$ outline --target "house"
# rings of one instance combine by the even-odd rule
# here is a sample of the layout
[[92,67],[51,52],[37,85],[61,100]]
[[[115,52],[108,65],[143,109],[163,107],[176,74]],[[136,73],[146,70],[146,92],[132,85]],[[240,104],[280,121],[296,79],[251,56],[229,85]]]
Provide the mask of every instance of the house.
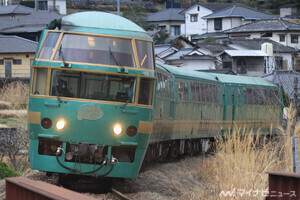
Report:
[[39,41],[39,37],[41,33],[41,32],[49,23],[55,19],[61,18],[62,16],[55,12],[51,11],[44,11],[38,10],[40,11],[35,11],[31,14],[18,19],[4,18],[0,18],[0,34],[7,35],[15,35],[35,41]]
[[[17,5],[21,3],[21,0],[0,0],[0,14],[1,12],[1,6],[6,7],[8,8],[4,9],[8,12],[10,12],[10,15],[16,15],[14,16],[23,15],[31,14],[35,9],[20,5]],[[55,11],[62,15],[66,15],[67,14],[66,7],[66,0],[37,0],[37,10],[44,10],[51,11]],[[31,1],[26,1],[24,2],[27,3]],[[34,1],[32,1],[33,3],[34,6]],[[14,7],[17,7],[15,10]],[[32,9],[33,11],[29,10]]]
[[226,50],[220,54],[223,64],[223,68],[229,68],[238,74],[244,75],[255,76],[260,76],[266,73],[270,73],[275,70],[280,69],[286,69],[290,70],[293,69],[294,63],[294,56],[296,52],[295,49],[280,44],[268,39],[230,39],[226,45],[235,50]]
[[181,12],[180,14],[184,15],[185,23],[185,36],[192,40],[195,36],[199,35],[204,34],[207,32],[207,25],[206,21],[203,17],[211,14],[224,9],[225,8],[231,7],[234,5],[242,5],[237,3],[236,4],[230,3],[212,3],[206,2],[208,3],[201,2],[199,2],[195,4],[182,11]]
[[181,25],[183,25],[185,21],[183,16],[178,13],[184,9],[174,8],[169,8],[171,9],[166,9],[149,15],[147,18],[147,22],[150,23],[156,24],[161,30],[166,30],[169,35],[172,36],[176,36],[181,34]]
[[275,70],[273,72],[262,76],[262,78],[264,78],[275,84],[280,86],[282,85],[284,92],[288,95],[290,99],[294,99],[295,98],[294,91],[294,82],[295,78],[298,78],[298,99],[300,99],[300,95],[299,97],[300,91],[300,73],[297,72],[293,70]]
[[295,23],[288,21],[280,19],[268,19],[264,20],[260,20],[224,31],[230,38],[244,38],[248,39],[257,38],[267,38],[283,45],[295,48],[300,48],[300,24]]
[[0,77],[10,78],[11,77],[15,78],[16,77],[30,77],[30,67],[34,58],[38,43],[33,41],[29,40],[16,36],[6,36],[0,35]]
[[17,18],[24,17],[24,16],[32,14],[34,11],[35,13],[35,9],[28,7],[20,5],[10,5],[6,6],[0,6],[0,18]]
[[296,16],[298,13],[298,9],[299,11],[300,4],[286,4],[288,5],[284,5],[280,7],[280,16],[281,18],[286,17]]
[[247,6],[238,5],[234,5],[232,6],[224,9],[213,13],[202,18],[206,19],[207,23],[207,32],[221,32],[225,30],[231,29],[235,27],[238,27],[242,25],[247,24],[260,19],[269,18],[275,18],[275,16],[263,12],[252,8]]
[[269,56],[264,51],[260,50],[259,50],[224,50],[220,55],[221,58],[223,62],[223,68],[228,68],[239,75],[254,76],[260,76],[265,73],[265,57]]
[[183,48],[178,51],[164,58],[165,63],[171,65],[177,66],[193,70],[210,69],[215,69],[215,57],[214,57],[210,55],[206,55],[197,50],[197,48]]

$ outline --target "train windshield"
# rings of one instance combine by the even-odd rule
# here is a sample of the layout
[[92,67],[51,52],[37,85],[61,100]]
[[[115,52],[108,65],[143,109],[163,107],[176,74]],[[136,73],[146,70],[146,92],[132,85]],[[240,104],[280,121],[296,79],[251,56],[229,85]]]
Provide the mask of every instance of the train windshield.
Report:
[[64,34],[61,42],[55,55],[54,60],[67,61],[84,63],[88,63],[110,65],[116,65],[126,67],[136,67],[134,57],[132,45],[131,40],[127,39],[112,38],[104,37],[83,35],[71,34]]
[[101,74],[81,72],[74,71],[60,70],[52,70],[51,80],[50,95],[54,96],[74,98],[79,98],[96,100],[113,101],[121,102],[134,103],[134,97],[136,85],[136,77],[122,76]]

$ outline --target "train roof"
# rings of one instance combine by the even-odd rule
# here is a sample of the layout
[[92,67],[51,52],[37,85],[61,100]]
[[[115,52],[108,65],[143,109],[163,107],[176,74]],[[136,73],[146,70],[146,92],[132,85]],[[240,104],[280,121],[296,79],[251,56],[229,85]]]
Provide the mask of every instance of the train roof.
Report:
[[189,78],[202,79],[210,81],[217,82],[225,84],[236,84],[252,86],[261,86],[276,87],[278,86],[274,84],[265,79],[257,77],[242,76],[230,75],[211,73],[203,72],[199,72],[191,70],[173,66],[161,64],[156,64],[157,67],[165,70],[171,73],[174,77],[179,78]]
[[182,68],[168,65],[160,64],[156,64],[157,67],[163,68],[163,69],[168,71],[168,72],[172,73],[173,76],[177,78],[187,78],[204,79],[210,81],[212,81],[217,82],[217,81],[214,76],[212,76],[208,73],[193,71],[194,70],[189,70]]
[[152,38],[148,35],[146,31],[139,26],[133,22],[123,17],[116,15],[104,12],[92,11],[86,12],[80,12],[65,16],[60,19],[52,21],[48,27],[48,29],[54,29],[59,26],[62,30],[78,32],[93,33],[99,34],[114,35],[119,36],[132,37],[144,39],[152,41]]
[[116,15],[104,12],[90,11],[86,12],[80,12],[69,15],[66,16],[62,18],[62,25],[66,25],[83,27],[94,28],[109,29],[126,31],[130,31],[146,33],[146,31],[141,28],[141,27],[129,20],[123,17]]
[[208,73],[211,75],[218,78],[219,81],[226,84],[237,84],[250,85],[263,86],[276,87],[278,86],[274,84],[263,78],[246,76],[229,75],[223,74],[218,74]]

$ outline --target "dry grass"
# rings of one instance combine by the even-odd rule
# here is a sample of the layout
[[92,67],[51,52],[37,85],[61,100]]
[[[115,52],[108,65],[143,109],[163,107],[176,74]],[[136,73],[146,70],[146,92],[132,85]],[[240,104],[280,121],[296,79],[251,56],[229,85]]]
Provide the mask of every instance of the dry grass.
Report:
[[7,103],[10,104],[13,109],[23,109],[27,107],[28,99],[29,88],[28,84],[26,84],[22,82],[14,82],[4,86],[0,93],[0,100],[5,102],[9,102]]
[[23,119],[27,117],[27,110],[0,110],[0,117],[4,118],[8,118]]
[[[206,196],[210,199],[262,199],[263,191],[268,190],[268,176],[266,172],[275,171],[285,171],[292,172],[293,167],[292,160],[292,141],[291,136],[299,136],[300,128],[299,123],[293,130],[294,118],[295,113],[290,113],[290,118],[288,124],[287,130],[280,129],[281,135],[275,137],[270,140],[265,136],[261,135],[259,130],[256,134],[252,131],[248,132],[244,129],[236,128],[231,135],[226,135],[225,138],[217,138],[215,154],[208,159],[204,161],[198,171],[198,175],[205,184],[200,188],[195,189],[194,196],[198,196],[201,190],[201,197]],[[234,191],[235,197],[220,195],[222,191]],[[255,195],[255,191],[259,191],[259,195]],[[205,194],[202,193],[206,190]]]

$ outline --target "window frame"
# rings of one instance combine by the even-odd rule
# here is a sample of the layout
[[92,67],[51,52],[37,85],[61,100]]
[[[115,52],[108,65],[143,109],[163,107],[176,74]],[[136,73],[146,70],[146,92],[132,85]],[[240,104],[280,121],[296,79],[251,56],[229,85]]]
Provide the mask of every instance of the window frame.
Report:
[[222,18],[215,18],[214,21],[214,30],[222,30],[223,25],[222,27],[222,20],[223,22]]
[[299,42],[299,35],[297,34],[291,34],[290,39],[291,39],[291,43],[294,44],[298,44]]
[[191,14],[190,17],[190,22],[198,22],[198,14]]
[[[62,61],[53,60],[58,50],[60,44],[62,40],[64,34],[70,34],[83,35],[99,37],[103,37],[121,39],[125,39],[131,41],[132,48],[133,52],[133,56],[135,61],[135,67],[128,67],[124,66],[125,69],[136,70],[149,71],[153,72],[156,68],[155,63],[154,45],[153,41],[145,39],[140,38],[136,38],[124,36],[108,35],[104,34],[90,33],[85,33],[73,31],[66,31],[52,30],[48,30],[47,34],[44,37],[43,43],[41,45],[38,51],[36,59],[38,61],[50,61],[56,63],[62,63]],[[150,69],[140,68],[138,57],[137,47],[135,42],[136,40],[141,41],[150,42],[152,45],[152,50],[153,64],[154,62],[153,68],[155,69]],[[49,34],[50,33],[58,33],[60,34],[50,59],[43,59],[39,58],[42,49],[47,38]],[[110,65],[90,63],[84,63],[85,65],[94,66],[101,66],[115,68],[120,68],[120,66],[114,65]],[[73,64],[81,64],[84,62],[78,62],[68,61],[68,63]]]

